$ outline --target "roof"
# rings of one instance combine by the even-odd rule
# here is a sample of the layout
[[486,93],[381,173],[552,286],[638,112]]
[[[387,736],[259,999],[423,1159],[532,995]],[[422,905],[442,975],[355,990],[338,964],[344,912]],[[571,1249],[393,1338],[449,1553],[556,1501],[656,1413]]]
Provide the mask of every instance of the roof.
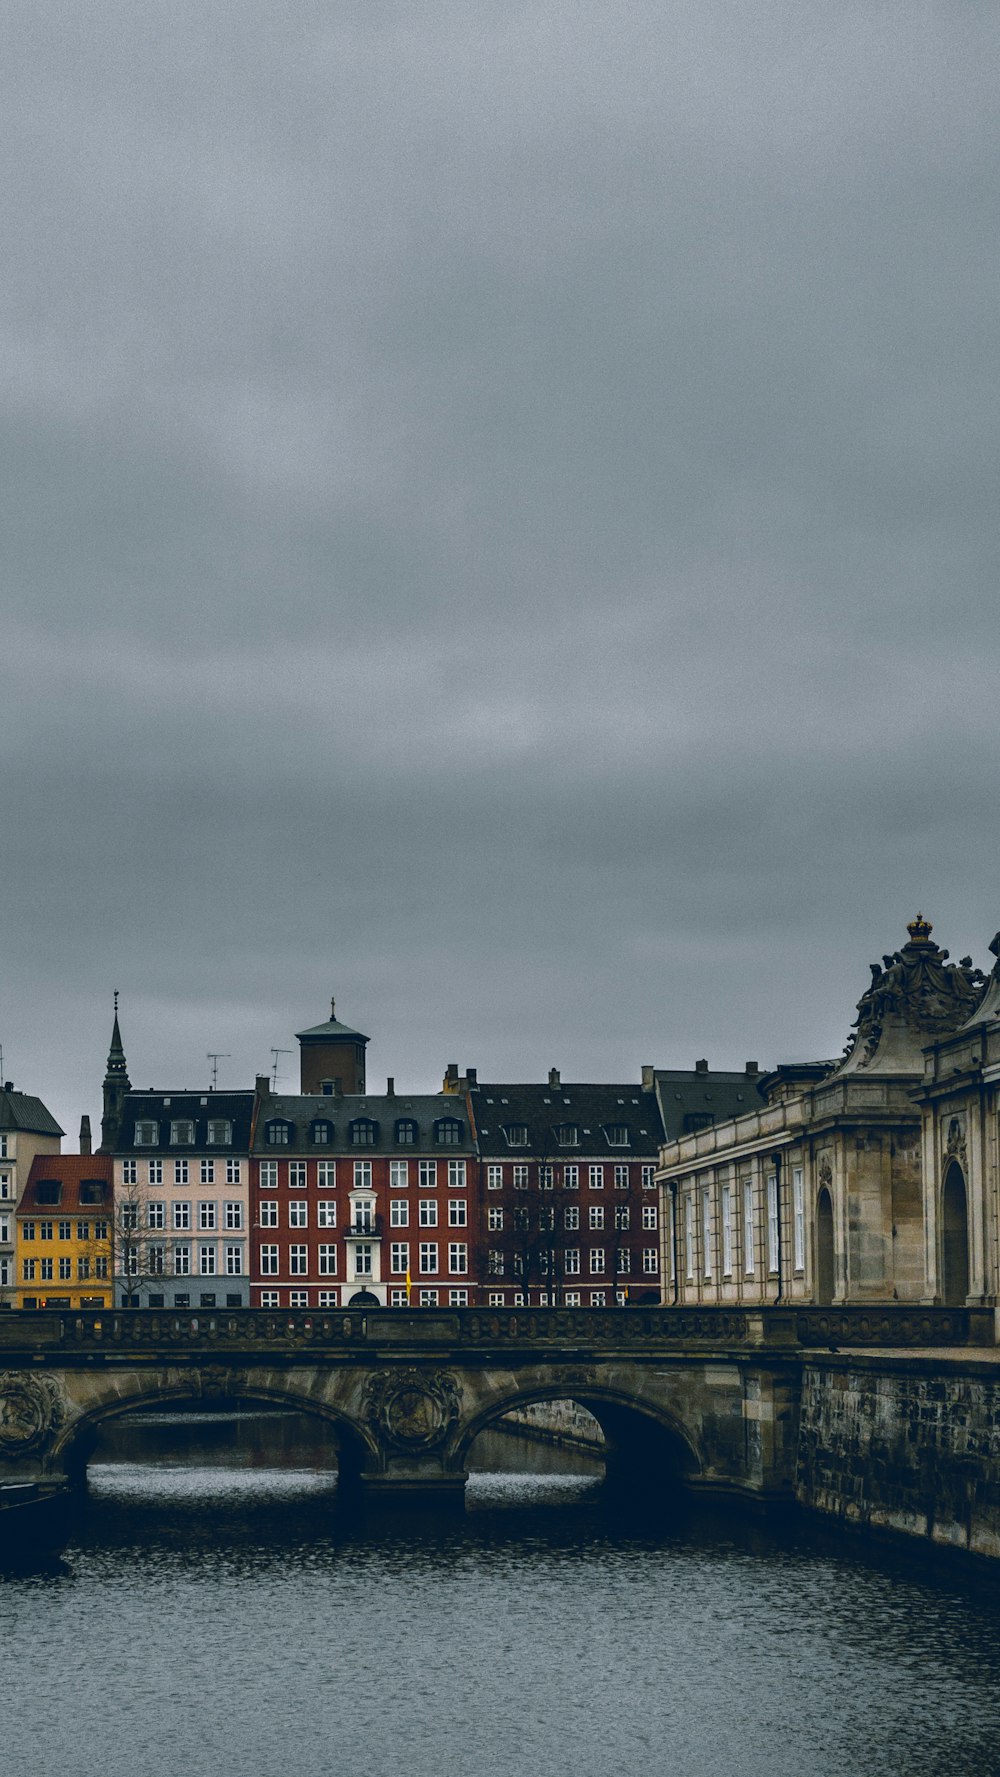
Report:
[[654,1078],[664,1129],[664,1141],[672,1141],[696,1129],[731,1120],[762,1106],[758,1083],[764,1076],[756,1072],[716,1071],[695,1068],[690,1070],[674,1069],[654,1069]]
[[365,1043],[369,1042],[369,1037],[337,1020],[333,1014],[333,1008],[331,1005],[331,1016],[328,1021],[295,1033],[298,1042],[318,1043],[324,1041],[342,1041],[347,1040]]
[[22,1130],[26,1132],[62,1137],[65,1133],[39,1098],[5,1087],[0,1092],[0,1130]]
[[[465,1099],[453,1094],[351,1094],[269,1095],[260,1102],[253,1151],[259,1155],[274,1155],[276,1148],[267,1142],[267,1125],[278,1118],[292,1124],[291,1140],[279,1150],[284,1156],[298,1151],[325,1156],[349,1155],[414,1157],[419,1154],[470,1155],[476,1151]],[[350,1124],[357,1119],[367,1119],[377,1124],[377,1140],[361,1149],[351,1141]],[[445,1145],[435,1142],[434,1125],[444,1119],[457,1120],[462,1124],[462,1140]],[[417,1122],[416,1140],[402,1144],[397,1139],[397,1123],[405,1120]],[[331,1138],[320,1146],[311,1139],[311,1128],[316,1121],[332,1125]]]
[[[18,1210],[19,1215],[27,1213],[38,1214],[57,1210],[62,1213],[72,1213],[110,1208],[112,1193],[112,1158],[108,1155],[38,1155],[33,1160]],[[88,1183],[101,1183],[103,1190],[99,1199],[88,1198],[82,1187]],[[41,1193],[44,1200],[40,1200],[40,1185],[58,1183],[58,1197]]]
[[[154,1149],[191,1153],[204,1150],[213,1154],[249,1151],[254,1095],[253,1091],[149,1091],[132,1091],[125,1096],[115,1151],[119,1155],[149,1152]],[[207,1123],[216,1119],[232,1123],[231,1143],[208,1142]],[[179,1121],[194,1123],[194,1141],[182,1143],[170,1142],[170,1124]],[[138,1122],[155,1122],[159,1126],[157,1143],[136,1142],[135,1131]]]
[[[485,1156],[544,1159],[621,1159],[628,1156],[655,1158],[664,1136],[656,1096],[635,1083],[617,1084],[561,1083],[549,1085],[479,1082],[471,1093],[480,1152]],[[527,1129],[527,1142],[511,1142],[506,1132],[515,1125]],[[559,1139],[558,1129],[575,1128],[579,1138],[573,1145]],[[608,1131],[624,1128],[628,1134],[625,1143],[610,1138]]]

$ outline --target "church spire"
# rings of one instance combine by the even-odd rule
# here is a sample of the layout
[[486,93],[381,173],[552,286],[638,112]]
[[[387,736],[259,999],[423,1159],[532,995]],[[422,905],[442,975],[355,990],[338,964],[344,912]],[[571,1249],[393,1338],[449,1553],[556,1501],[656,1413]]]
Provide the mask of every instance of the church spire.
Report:
[[112,1035],[103,1087],[103,1105],[101,1153],[113,1152],[117,1144],[125,1097],[130,1088],[126,1059],[121,1037],[118,1015],[119,991],[114,989],[114,1015]]

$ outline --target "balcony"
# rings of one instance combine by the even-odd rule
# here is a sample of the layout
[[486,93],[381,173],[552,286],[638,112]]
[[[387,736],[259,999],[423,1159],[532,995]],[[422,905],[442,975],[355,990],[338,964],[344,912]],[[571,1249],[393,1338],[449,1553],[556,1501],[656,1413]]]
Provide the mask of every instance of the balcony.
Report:
[[366,1219],[350,1221],[344,1228],[344,1234],[347,1239],[376,1240],[381,1239],[383,1218],[379,1216],[373,1216]]

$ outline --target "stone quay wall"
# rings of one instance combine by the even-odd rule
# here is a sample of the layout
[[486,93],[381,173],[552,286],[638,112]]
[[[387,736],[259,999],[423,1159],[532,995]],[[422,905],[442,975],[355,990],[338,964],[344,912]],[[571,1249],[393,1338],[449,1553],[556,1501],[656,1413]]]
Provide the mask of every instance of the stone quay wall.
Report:
[[802,1373],[795,1491],[799,1504],[870,1530],[899,1532],[984,1556],[1000,1558],[1000,1361],[985,1355],[849,1354],[808,1358]]

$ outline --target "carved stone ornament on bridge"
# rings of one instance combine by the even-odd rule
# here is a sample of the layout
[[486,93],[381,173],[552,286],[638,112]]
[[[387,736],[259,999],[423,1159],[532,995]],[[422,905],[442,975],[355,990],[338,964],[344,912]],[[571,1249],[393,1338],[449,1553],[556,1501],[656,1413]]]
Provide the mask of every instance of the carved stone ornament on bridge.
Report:
[[956,1157],[964,1160],[966,1147],[964,1121],[964,1116],[953,1116],[949,1119],[945,1152],[947,1157]]
[[411,1369],[393,1369],[370,1378],[366,1396],[366,1413],[369,1421],[389,1443],[400,1449],[414,1451],[431,1449],[443,1442],[459,1413],[458,1387],[454,1375],[442,1370],[427,1372]]
[[239,1385],[239,1379],[234,1371],[222,1365],[206,1365],[199,1372],[199,1385],[202,1398],[213,1401],[224,1400],[234,1393]]
[[63,1402],[56,1383],[49,1376],[3,1371],[0,1375],[0,1453],[11,1455],[27,1454],[45,1445],[54,1434],[63,1416]]

